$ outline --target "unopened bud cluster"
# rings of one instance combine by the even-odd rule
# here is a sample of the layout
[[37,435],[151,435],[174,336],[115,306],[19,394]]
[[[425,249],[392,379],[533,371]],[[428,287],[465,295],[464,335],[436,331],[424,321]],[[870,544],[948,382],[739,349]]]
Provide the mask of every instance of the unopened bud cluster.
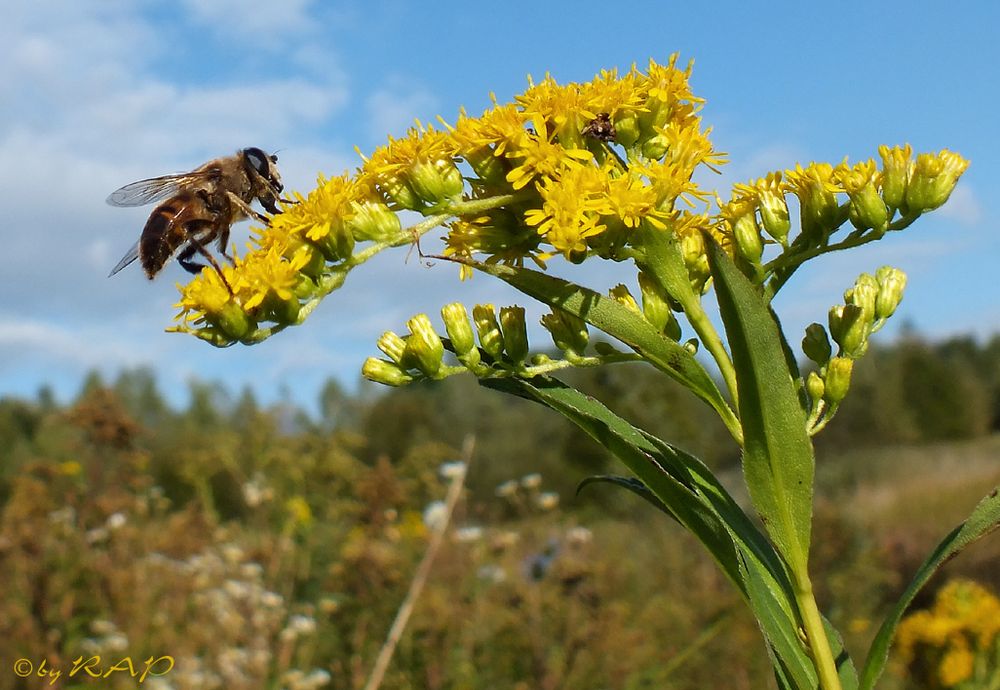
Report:
[[[467,370],[483,376],[492,368],[497,367],[509,370],[523,367],[529,351],[524,309],[518,306],[504,307],[497,312],[492,304],[475,305],[471,319],[465,305],[453,303],[442,308],[441,313],[448,339],[447,343],[436,333],[430,320],[425,314],[416,315],[407,324],[410,334],[402,336],[390,331],[383,334],[376,343],[386,358],[368,358],[362,369],[363,375],[370,380],[387,385],[398,386],[422,379],[438,379]],[[461,366],[447,366],[444,362],[444,353],[446,349],[452,352]]]
[[[867,352],[870,335],[882,327],[901,302],[906,282],[906,274],[895,268],[883,265],[874,275],[862,274],[844,294],[845,303],[831,308],[828,317],[828,329],[818,323],[809,324],[802,342],[803,353],[820,368],[806,379],[807,392],[816,405],[821,400],[834,407],[843,400],[849,389],[853,363]],[[834,352],[833,343],[838,347]]]
[[[735,185],[732,199],[724,203],[720,200],[718,221],[732,239],[737,255],[751,268],[746,273],[754,277],[760,271],[766,243],[772,242],[780,246],[783,254],[794,254],[825,246],[833,232],[849,220],[860,238],[876,239],[893,229],[900,229],[921,214],[939,207],[946,201],[969,162],[949,150],[920,154],[914,161],[911,146],[899,147],[880,146],[881,168],[873,158],[850,166],[846,161],[837,166],[819,163],[771,174],[752,183]],[[790,222],[787,194],[793,194],[797,199],[800,211],[800,232],[793,242],[789,242]],[[899,226],[892,225],[898,215]]]

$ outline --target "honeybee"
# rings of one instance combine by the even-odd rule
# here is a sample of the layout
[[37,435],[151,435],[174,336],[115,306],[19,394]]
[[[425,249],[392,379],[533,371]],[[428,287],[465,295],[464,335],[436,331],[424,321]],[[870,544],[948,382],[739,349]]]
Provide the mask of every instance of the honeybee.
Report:
[[136,244],[127,252],[110,273],[109,278],[138,259],[148,278],[152,279],[177,252],[178,263],[188,272],[196,274],[206,266],[193,260],[197,253],[209,262],[232,293],[220,266],[207,247],[215,240],[219,253],[233,264],[233,259],[226,252],[231,224],[250,217],[267,224],[267,217],[253,209],[250,204],[256,199],[271,214],[279,213],[276,201],[289,202],[279,196],[283,188],[276,165],[277,157],[255,147],[241,149],[235,155],[212,160],[190,172],[160,176],[131,183],[111,193],[107,199],[108,204],[121,207],[139,206],[163,200],[151,213]]

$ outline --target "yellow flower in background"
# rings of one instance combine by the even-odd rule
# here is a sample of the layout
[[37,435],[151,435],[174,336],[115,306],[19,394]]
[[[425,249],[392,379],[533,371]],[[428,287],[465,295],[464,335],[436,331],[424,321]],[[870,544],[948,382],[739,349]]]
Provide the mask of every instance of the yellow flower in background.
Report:
[[901,662],[915,673],[914,680],[925,683],[931,688],[952,688],[971,680],[970,688],[988,687],[988,679],[1000,683],[1000,600],[983,586],[970,580],[956,579],[945,585],[938,593],[931,609],[916,612],[906,617],[899,626],[896,637],[896,643]]

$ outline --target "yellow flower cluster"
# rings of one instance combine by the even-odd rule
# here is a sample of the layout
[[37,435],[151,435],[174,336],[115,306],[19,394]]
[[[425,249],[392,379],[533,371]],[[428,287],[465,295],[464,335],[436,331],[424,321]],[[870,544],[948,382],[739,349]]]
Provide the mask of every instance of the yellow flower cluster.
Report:
[[[317,301],[341,284],[348,272],[384,248],[410,243],[435,226],[446,227],[444,254],[463,262],[462,278],[472,274],[467,261],[477,258],[521,267],[527,258],[541,267],[555,254],[577,263],[591,256],[619,260],[637,257],[645,229],[671,233],[678,239],[693,286],[703,291],[710,282],[704,236],[713,236],[730,255],[742,255],[746,274],[762,281],[768,274],[761,264],[766,234],[785,250],[809,251],[826,246],[830,234],[848,219],[871,239],[890,229],[894,214],[918,214],[942,205],[968,162],[949,151],[912,158],[910,147],[881,150],[882,170],[871,160],[854,166],[814,163],[738,186],[716,216],[708,215],[711,196],[693,180],[701,165],[715,171],[727,158],[714,149],[698,114],[702,102],[689,89],[690,68],[678,69],[676,54],[663,66],[651,60],[645,70],[604,71],[588,82],[560,85],[549,75],[506,104],[496,101],[478,118],[461,111],[456,122],[441,129],[421,124],[373,151],[354,174],[325,179],[306,197],[297,194],[258,232],[245,257],[219,272],[204,271],[182,290],[175,330],[193,333],[217,345],[258,341],[278,328],[301,321]],[[799,197],[802,233],[789,245],[788,193]],[[412,210],[428,218],[409,232],[401,228],[398,212]],[[378,243],[355,253],[356,242]]]
[[373,240],[393,244],[406,239],[395,213],[406,208],[430,216],[442,213],[447,254],[465,259],[482,253],[488,261],[521,265],[526,257],[541,265],[556,253],[578,262],[593,253],[609,258],[627,247],[637,227],[688,229],[689,236],[711,225],[707,217],[676,208],[676,201],[707,203],[708,197],[691,179],[697,167],[723,164],[726,157],[714,150],[697,114],[701,104],[689,88],[690,69],[678,69],[675,54],[664,66],[651,61],[644,72],[633,66],[626,74],[606,70],[589,82],[560,85],[549,75],[509,103],[496,102],[478,118],[461,113],[456,123],[441,130],[420,124],[371,153],[354,175],[321,180],[309,197],[296,196],[256,237],[246,256],[223,269],[225,279],[214,271],[204,271],[181,290],[177,330],[194,332],[218,344],[250,339],[260,323],[296,323],[302,304],[328,292],[324,279],[360,263],[352,255],[355,242]]
[[[966,580],[953,580],[939,591],[932,609],[915,612],[902,621],[897,632],[896,641],[901,661],[929,688],[952,688],[972,679],[975,673],[982,682],[988,677],[1000,683],[1000,600],[979,584]],[[974,687],[987,687],[987,684],[974,683]]]
[[[752,264],[760,262],[763,246],[762,232],[784,248],[788,249],[791,224],[786,196],[791,193],[797,197],[800,209],[800,235],[797,241],[799,250],[825,246],[831,233],[849,219],[857,232],[864,233],[871,239],[876,239],[895,226],[891,224],[897,211],[901,216],[899,229],[922,213],[939,207],[947,200],[958,179],[968,167],[968,161],[952,151],[943,150],[936,154],[920,154],[914,161],[911,146],[899,147],[881,146],[879,151],[883,164],[881,170],[873,158],[851,165],[845,160],[837,166],[816,162],[781,172],[773,172],[753,183],[735,185],[729,202],[719,201],[720,213],[716,218],[720,234],[732,237],[741,255]],[[840,195],[847,195],[843,204]]]

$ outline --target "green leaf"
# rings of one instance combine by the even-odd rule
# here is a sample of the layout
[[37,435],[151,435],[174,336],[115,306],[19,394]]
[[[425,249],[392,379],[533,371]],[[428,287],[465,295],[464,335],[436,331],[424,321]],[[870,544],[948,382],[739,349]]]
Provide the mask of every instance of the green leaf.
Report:
[[595,475],[586,478],[578,484],[576,492],[578,495],[587,485],[601,483],[609,483],[623,488],[637,495],[676,521],[677,519],[672,510],[644,484],[639,480],[633,477],[625,477],[617,475]]
[[743,469],[751,499],[779,551],[796,573],[806,573],[810,540],[814,467],[813,449],[806,430],[805,414],[800,404],[797,388],[786,363],[782,338],[768,305],[720,247],[707,236],[709,262],[715,282],[715,289],[734,362],[739,390],[739,415],[743,425],[744,441]]
[[871,690],[883,671],[895,631],[905,611],[918,593],[940,566],[972,543],[1000,526],[1000,487],[997,487],[978,504],[968,519],[952,531],[936,548],[918,570],[910,584],[883,623],[872,645],[862,670],[860,690]]
[[690,351],[680,344],[667,338],[651,326],[642,315],[634,312],[611,298],[565,280],[526,268],[464,260],[466,264],[503,280],[524,293],[548,305],[575,315],[629,346],[657,368],[681,383],[716,410],[732,433],[739,435],[739,423],[711,377]]
[[[558,412],[577,425],[622,461],[681,524],[688,528],[705,546],[744,597],[757,617],[766,639],[788,673],[803,688],[815,687],[816,674],[811,661],[797,637],[791,587],[782,561],[771,545],[706,466],[702,462],[623,420],[598,401],[550,377],[537,377],[530,380],[509,378],[481,380],[481,385],[538,402]],[[751,572],[755,589],[751,597],[747,583]]]

